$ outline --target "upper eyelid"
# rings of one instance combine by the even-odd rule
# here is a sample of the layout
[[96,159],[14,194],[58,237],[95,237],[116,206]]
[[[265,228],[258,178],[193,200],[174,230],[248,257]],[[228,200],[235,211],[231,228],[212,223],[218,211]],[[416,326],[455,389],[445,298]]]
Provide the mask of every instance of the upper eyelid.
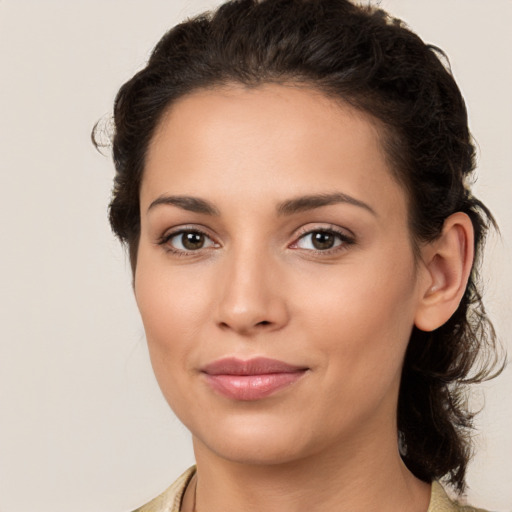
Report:
[[[195,226],[176,226],[176,227],[165,230],[163,234],[156,239],[156,245],[166,245],[173,238],[187,232],[196,232],[201,234],[208,238],[216,245],[221,245],[216,237],[211,235],[207,229]],[[197,251],[191,251],[196,252],[200,250],[199,248]],[[178,251],[182,250],[176,249]]]
[[305,235],[320,231],[331,232],[347,238],[354,239],[357,237],[350,229],[332,224],[312,223],[307,225],[303,226],[296,231],[295,235],[296,239],[297,239]]
[[[294,240],[287,247],[292,250],[302,251],[305,253],[322,255],[326,257],[330,255],[334,255],[347,250],[349,246],[352,246],[357,243],[356,237],[350,230],[342,228],[338,226],[331,225],[327,228],[324,224],[323,228],[319,226],[310,228],[303,226],[302,231],[295,235]],[[331,248],[322,250],[318,249],[305,249],[298,246],[299,242],[307,236],[308,236],[316,232],[327,232],[338,236],[341,243]]]
[[[309,223],[295,230],[290,235],[292,241],[287,244],[289,247],[297,242],[301,238],[309,234],[320,231],[331,232],[344,238],[351,241],[355,241],[356,237],[354,233],[350,229],[329,223]],[[206,226],[194,224],[179,225],[166,229],[160,237],[158,237],[157,243],[164,243],[173,237],[185,232],[198,232],[209,238],[218,245],[222,245],[219,240],[219,237],[212,233]]]
[[201,225],[179,225],[174,227],[168,228],[164,231],[160,238],[166,238],[174,236],[184,232],[198,232],[213,239],[216,237],[211,234],[211,230]]

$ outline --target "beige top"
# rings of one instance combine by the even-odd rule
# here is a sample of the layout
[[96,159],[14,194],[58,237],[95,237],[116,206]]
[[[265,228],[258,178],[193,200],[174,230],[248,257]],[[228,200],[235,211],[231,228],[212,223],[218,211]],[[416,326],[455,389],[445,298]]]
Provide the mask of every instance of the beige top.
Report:
[[[195,471],[195,467],[193,466],[180,476],[169,488],[156,498],[132,512],[180,512],[181,502],[186,488]],[[483,510],[467,506],[462,506],[450,500],[443,488],[438,482],[433,482],[432,487],[430,504],[427,512],[486,512]]]

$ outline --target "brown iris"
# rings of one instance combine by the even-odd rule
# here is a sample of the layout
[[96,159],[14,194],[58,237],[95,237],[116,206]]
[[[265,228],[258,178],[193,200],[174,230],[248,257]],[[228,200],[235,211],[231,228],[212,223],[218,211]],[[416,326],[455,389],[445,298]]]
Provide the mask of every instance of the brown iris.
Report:
[[181,239],[183,247],[187,250],[194,250],[201,249],[204,245],[205,241],[205,237],[202,233],[196,232],[186,232],[181,235]]
[[331,233],[323,231],[318,231],[320,232],[315,232],[311,234],[312,239],[312,243],[316,250],[324,250],[329,249],[333,247],[335,243],[335,235]]

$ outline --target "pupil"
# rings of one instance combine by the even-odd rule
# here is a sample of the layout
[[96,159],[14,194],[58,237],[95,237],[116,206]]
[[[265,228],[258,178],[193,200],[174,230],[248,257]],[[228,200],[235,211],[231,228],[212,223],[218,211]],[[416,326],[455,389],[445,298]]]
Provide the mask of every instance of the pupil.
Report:
[[316,249],[323,250],[332,248],[334,244],[334,237],[331,233],[321,232],[315,232],[312,238],[313,245]]
[[203,246],[204,242],[204,235],[200,233],[184,233],[182,236],[182,242],[184,247],[189,250],[194,250],[199,249]]

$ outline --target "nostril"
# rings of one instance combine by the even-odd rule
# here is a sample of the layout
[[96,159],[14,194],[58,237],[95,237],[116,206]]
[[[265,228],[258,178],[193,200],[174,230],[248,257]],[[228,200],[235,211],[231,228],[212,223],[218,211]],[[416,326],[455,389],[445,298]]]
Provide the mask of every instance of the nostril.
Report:
[[260,326],[270,325],[270,322],[268,321],[263,321],[259,322],[255,325],[262,325]]

